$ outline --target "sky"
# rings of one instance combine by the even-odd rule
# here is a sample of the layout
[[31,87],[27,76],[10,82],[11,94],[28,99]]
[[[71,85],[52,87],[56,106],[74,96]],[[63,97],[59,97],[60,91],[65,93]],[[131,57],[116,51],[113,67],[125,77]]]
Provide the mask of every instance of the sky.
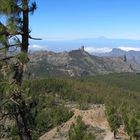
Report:
[[[70,40],[86,38],[94,38],[103,36],[108,38],[127,39],[140,39],[140,0],[36,0],[37,6],[38,7],[33,16],[30,16],[30,27],[32,31],[32,36],[41,37],[44,41],[49,40]],[[38,44],[33,44],[36,45]]]

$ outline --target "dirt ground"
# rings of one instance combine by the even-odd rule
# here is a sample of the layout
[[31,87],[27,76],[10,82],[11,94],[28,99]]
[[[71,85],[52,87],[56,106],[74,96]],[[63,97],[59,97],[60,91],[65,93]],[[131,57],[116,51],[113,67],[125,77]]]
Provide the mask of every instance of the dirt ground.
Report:
[[[95,106],[90,109],[86,110],[80,110],[75,107],[70,108],[70,110],[74,112],[74,115],[66,122],[57,127],[54,128],[42,136],[41,135],[40,140],[68,140],[68,132],[70,128],[71,125],[76,122],[77,115],[82,117],[82,121],[87,125],[92,127],[95,128],[94,133],[96,133],[96,140],[114,140],[113,134],[110,130],[110,128],[107,119],[105,115],[105,108],[102,104],[101,106]],[[123,131],[123,127],[122,129],[121,127],[119,136],[121,140],[128,138],[127,134]]]

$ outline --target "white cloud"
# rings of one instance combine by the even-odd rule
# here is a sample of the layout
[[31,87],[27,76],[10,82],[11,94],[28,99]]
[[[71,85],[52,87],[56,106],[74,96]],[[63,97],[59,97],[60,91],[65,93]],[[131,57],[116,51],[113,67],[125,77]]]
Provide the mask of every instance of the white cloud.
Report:
[[[99,47],[101,48],[93,47],[86,47],[85,50],[90,53],[106,53],[112,51],[113,48],[105,47]],[[122,50],[127,51],[133,50],[136,51],[140,51],[140,47],[136,47],[122,46],[118,46],[120,47],[116,47]]]
[[97,48],[93,47],[86,47],[85,50],[90,53],[104,53],[109,52],[113,49],[112,48],[106,47],[99,48],[95,47]]
[[32,45],[31,46],[30,44],[29,49],[34,50],[47,50],[48,47],[46,46],[34,44]]
[[138,47],[131,47],[123,46],[119,46],[118,48],[123,50],[126,51],[134,50],[135,51],[140,51],[140,48]]

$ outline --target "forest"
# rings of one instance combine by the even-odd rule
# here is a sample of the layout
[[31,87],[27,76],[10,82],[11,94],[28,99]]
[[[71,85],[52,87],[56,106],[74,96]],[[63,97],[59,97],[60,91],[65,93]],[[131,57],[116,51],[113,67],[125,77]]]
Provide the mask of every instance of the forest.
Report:
[[[38,79],[24,80],[22,86],[22,91],[24,91],[24,97],[28,110],[27,118],[31,118],[28,121],[30,129],[32,130],[32,135],[33,139],[36,139],[44,133],[48,131],[54,127],[68,120],[74,114],[71,112],[69,112],[68,108],[64,106],[67,103],[78,103],[80,109],[85,110],[92,104],[104,104],[106,108],[106,114],[112,131],[115,132],[121,126],[119,125],[124,125],[126,131],[132,138],[135,137],[135,133],[139,130],[140,123],[139,104],[140,97],[139,93],[140,91],[140,87],[136,84],[140,82],[140,76],[136,74],[126,73],[120,74],[112,74],[100,76],[91,77],[87,78],[68,78],[64,77],[60,78],[50,78]],[[18,130],[14,124],[11,128],[10,125],[8,130],[1,127],[1,136],[7,136],[7,130],[8,134],[17,139]],[[4,98],[5,91],[5,87],[1,82],[1,92],[3,96],[0,98]],[[8,104],[9,107],[13,105]]]

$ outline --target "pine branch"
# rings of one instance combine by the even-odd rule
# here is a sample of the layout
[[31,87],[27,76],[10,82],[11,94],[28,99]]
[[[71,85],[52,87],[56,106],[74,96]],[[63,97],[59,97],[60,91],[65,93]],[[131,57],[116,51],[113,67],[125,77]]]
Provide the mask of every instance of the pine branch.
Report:
[[18,102],[17,102],[12,98],[10,98],[11,101],[17,105],[20,106]]
[[1,33],[0,31],[0,35],[10,36],[8,35],[10,34],[6,31],[2,31]]
[[41,38],[37,38],[31,37],[29,34],[29,39],[38,40],[43,40]]
[[31,6],[29,8],[29,13],[30,11],[32,15],[34,12],[37,8],[36,2],[32,2]]
[[7,56],[9,57],[1,58],[0,61],[3,61],[11,59],[15,57],[16,56]]
[[6,31],[2,31],[1,33],[0,31],[0,35],[10,36],[21,35],[24,33],[22,32],[20,32],[10,33]]
[[[10,47],[8,48],[17,46],[21,45],[21,43],[19,44],[13,44],[7,46]],[[4,50],[5,48],[6,47],[2,47],[1,49],[0,47],[0,50]]]
[[20,46],[22,44],[20,43],[18,44],[13,44],[9,45],[9,47]]

